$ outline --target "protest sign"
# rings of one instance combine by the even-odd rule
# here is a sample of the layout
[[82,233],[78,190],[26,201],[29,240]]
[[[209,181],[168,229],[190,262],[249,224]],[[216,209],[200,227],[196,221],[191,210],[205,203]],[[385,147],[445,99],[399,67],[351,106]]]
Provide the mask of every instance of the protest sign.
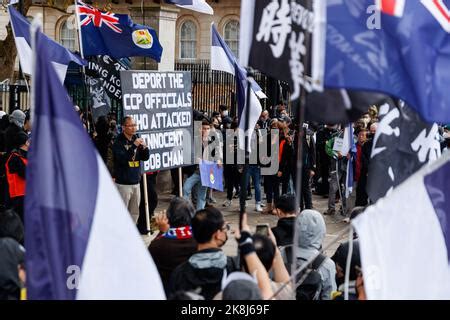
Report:
[[121,81],[123,108],[124,115],[133,117],[137,125],[137,132],[145,141],[150,149],[150,159],[144,163],[145,172],[150,172],[181,167],[193,163],[193,114],[192,110],[191,79],[190,72],[163,72],[141,71],[121,71]]

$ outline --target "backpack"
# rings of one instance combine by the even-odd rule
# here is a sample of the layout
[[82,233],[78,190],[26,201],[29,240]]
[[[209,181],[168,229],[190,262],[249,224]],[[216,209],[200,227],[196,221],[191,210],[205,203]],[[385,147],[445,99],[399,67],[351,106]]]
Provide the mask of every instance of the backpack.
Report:
[[298,274],[296,278],[297,283],[303,278],[306,273],[307,275],[303,282],[296,288],[296,300],[310,301],[315,300],[320,300],[320,295],[322,291],[323,287],[322,282],[322,278],[318,270],[327,257],[321,253],[306,269]]
[[[308,274],[302,283],[296,289],[296,300],[311,301],[320,299],[320,294],[322,291],[323,286],[322,283],[322,278],[318,270],[327,257],[321,253],[311,264],[310,266],[296,276],[296,282],[300,281],[307,272]],[[292,253],[293,245],[278,246],[284,263],[289,274],[291,274],[292,257]],[[306,260],[302,260],[306,262]]]

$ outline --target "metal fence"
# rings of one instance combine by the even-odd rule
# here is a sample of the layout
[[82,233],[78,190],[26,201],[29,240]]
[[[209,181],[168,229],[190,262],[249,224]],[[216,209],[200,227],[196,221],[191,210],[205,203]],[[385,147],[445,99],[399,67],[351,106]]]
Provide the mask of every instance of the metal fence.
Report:
[[[175,71],[190,71],[192,79],[192,88],[193,108],[197,110],[204,111],[210,114],[214,111],[218,111],[220,105],[225,105],[230,108],[230,116],[235,116],[237,112],[236,85],[234,76],[226,72],[211,70],[209,60],[197,60],[193,61],[175,61]],[[8,81],[0,83],[0,94],[1,104],[6,112],[10,112],[18,107],[24,110],[29,108],[30,104],[30,97],[26,85],[10,85]],[[85,84],[80,81],[75,84],[65,84],[68,92],[74,104],[78,105],[82,110],[86,110],[90,104],[88,90]],[[264,75],[260,73],[256,73],[254,77],[256,81],[261,87],[264,93],[268,93],[269,79]],[[112,111],[120,117],[122,103],[112,100]],[[262,99],[261,102],[263,109],[267,108],[269,103],[267,99]],[[73,72],[78,73],[78,70]]]
[[10,113],[14,110],[18,108],[22,110],[27,110],[30,106],[30,95],[28,91],[28,87],[23,84],[10,84],[8,79],[0,83],[0,104],[5,112]]
[[[237,112],[236,85],[234,76],[226,72],[211,70],[209,60],[196,60],[194,61],[176,61],[175,66],[175,70],[180,71],[190,71],[192,79],[192,86],[193,108],[197,110],[201,110],[210,114],[214,111],[218,111],[220,105],[225,105],[229,107],[231,116],[235,116]],[[256,73],[255,79],[261,87],[264,92],[267,92],[268,81],[267,77],[260,73]],[[267,102],[264,98],[261,102],[264,109]]]

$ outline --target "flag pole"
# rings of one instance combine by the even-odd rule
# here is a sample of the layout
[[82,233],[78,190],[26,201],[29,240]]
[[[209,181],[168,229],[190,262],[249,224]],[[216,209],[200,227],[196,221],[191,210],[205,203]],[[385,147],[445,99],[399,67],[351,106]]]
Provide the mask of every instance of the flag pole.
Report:
[[[298,109],[297,126],[298,126],[296,134],[297,144],[296,172],[295,191],[296,215],[300,214],[300,205],[302,194],[302,187],[303,155],[303,143],[304,135],[303,124],[305,119],[306,99],[306,90],[300,86],[300,97],[298,101]],[[293,240],[294,256],[291,267],[291,274],[294,274],[297,267],[296,255],[298,248],[298,232],[297,223],[294,228],[294,236]],[[309,54],[305,54],[302,60],[305,67],[304,81],[307,81],[308,76],[307,75],[310,58]],[[305,43],[306,53],[310,52],[312,33],[305,32]],[[311,0],[306,0],[306,7],[308,11],[313,9]],[[295,278],[293,278],[294,286],[295,284]]]
[[[82,59],[85,59],[83,49],[82,36],[81,32],[80,19],[77,0],[75,0],[75,6],[76,22],[79,45],[80,51],[80,55]],[[85,70],[85,66],[83,64],[82,69],[83,78],[83,82],[86,86],[87,79]],[[92,124],[94,131],[96,131],[92,111],[91,109],[92,120]],[[88,128],[89,126],[89,113],[86,114],[87,118]],[[87,112],[89,109],[89,105],[88,103]]]
[[[81,31],[80,20],[79,12],[78,7],[77,0],[75,0],[75,11],[77,23],[76,22],[77,27],[77,31],[80,51],[81,58],[84,59],[84,55],[83,48]],[[83,72],[85,75],[85,68],[83,65]]]
[[150,229],[150,218],[149,211],[148,194],[147,175],[145,172],[143,175],[143,181],[144,197],[144,201],[146,220],[146,227],[147,233]]
[[179,190],[179,197],[182,198],[183,196],[182,186],[183,180],[182,182],[183,177],[182,173],[182,169],[180,166],[178,169],[178,176],[179,184],[178,182]]
[[[246,199],[248,183],[248,178],[247,180],[249,165],[249,158],[250,150],[248,150],[248,146],[254,129],[249,128],[250,124],[250,103],[251,87],[251,83],[249,80],[253,75],[254,73],[252,68],[248,67],[247,70],[247,87],[245,100],[245,118],[244,143],[245,161],[241,179],[240,197],[239,195],[240,203],[239,230],[241,231],[242,229],[243,216],[246,211]],[[239,81],[236,74],[236,85],[238,85],[237,81]]]

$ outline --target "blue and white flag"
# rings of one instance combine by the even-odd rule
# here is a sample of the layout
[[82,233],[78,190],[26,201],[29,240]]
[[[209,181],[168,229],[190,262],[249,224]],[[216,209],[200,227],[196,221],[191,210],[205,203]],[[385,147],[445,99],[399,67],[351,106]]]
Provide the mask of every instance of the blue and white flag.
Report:
[[[165,295],[159,274],[101,158],[81,123],[64,87],[56,78],[55,70],[49,65],[50,49],[42,33],[36,31],[34,51],[36,55],[33,77],[33,108],[35,112],[27,172],[27,187],[25,201],[27,291],[29,299],[163,299]],[[74,161],[75,154],[79,161]]]
[[136,24],[132,21],[129,15],[101,11],[80,1],[77,1],[77,15],[79,19],[79,23],[82,41],[82,50],[85,57],[99,55],[108,55],[116,59],[136,56],[149,57],[160,63],[163,49],[156,34],[155,30],[147,26]]
[[367,209],[364,214],[357,217],[353,222],[359,237],[359,241],[364,279],[364,286],[368,299],[375,300],[396,299],[400,300],[411,299],[417,300],[426,299],[450,299],[450,190],[448,182],[450,178],[450,153],[437,161],[421,169],[398,187],[389,195]]
[[325,86],[329,88],[338,88],[382,92],[405,101],[429,123],[450,121],[450,96],[449,91],[450,73],[446,70],[450,70],[450,11],[450,0],[395,1],[353,0],[327,1],[327,33],[325,79]]
[[220,166],[216,163],[203,160],[199,165],[200,172],[201,178],[202,186],[212,188],[219,191],[223,191],[223,166]]
[[[249,128],[246,128],[246,123],[247,83],[247,71],[239,65],[239,63],[231,50],[221,37],[214,25],[211,26],[212,34],[211,59],[210,61],[212,70],[223,71],[231,74],[236,77],[237,89],[238,111],[239,129],[247,134],[253,131],[262,111],[262,107],[258,99],[268,98],[263,92],[260,86],[252,78],[251,82],[250,111]],[[239,134],[239,145],[241,149],[244,149],[245,142],[245,134]],[[247,150],[251,151],[250,145],[252,140],[248,138],[248,146]]]
[[[32,74],[32,56],[30,32],[30,22],[12,6],[10,5],[8,8],[12,29],[14,34],[15,42],[21,65],[23,72],[30,75]],[[70,62],[74,62],[80,65],[86,65],[87,62],[61,45],[44,35],[43,36],[43,40],[49,48],[49,55],[48,57],[55,69],[58,77],[63,84],[65,78],[67,69]]]
[[212,15],[214,14],[212,7],[207,4],[205,0],[165,0],[166,3],[173,4],[179,7],[190,10],[196,11],[198,12],[207,14]]

